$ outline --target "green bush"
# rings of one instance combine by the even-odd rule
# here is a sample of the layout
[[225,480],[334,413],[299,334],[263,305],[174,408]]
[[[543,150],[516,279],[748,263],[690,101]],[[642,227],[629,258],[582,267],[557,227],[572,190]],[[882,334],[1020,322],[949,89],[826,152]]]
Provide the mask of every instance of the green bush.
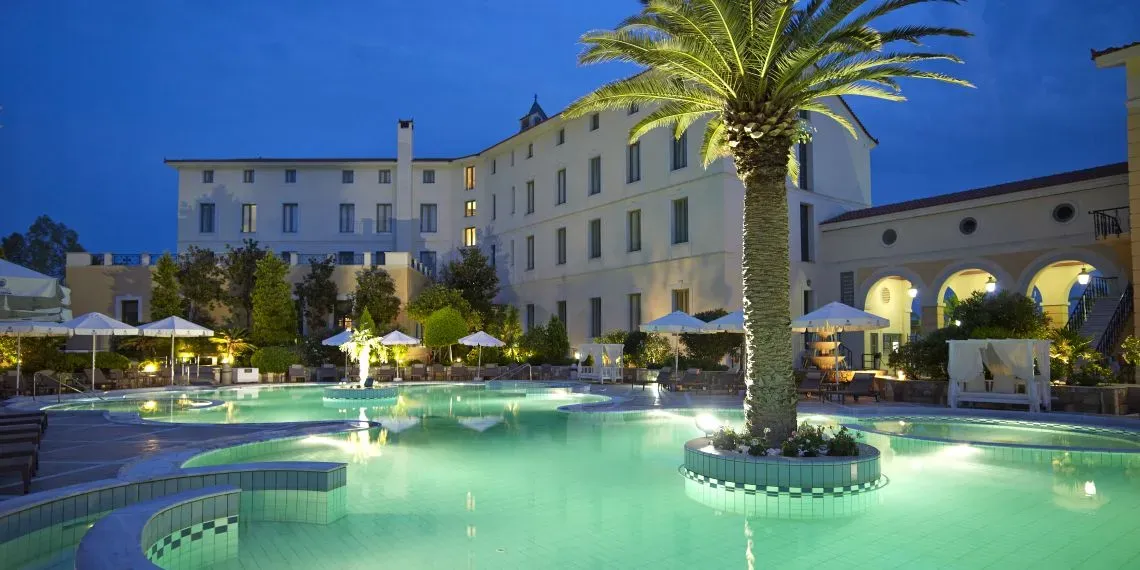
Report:
[[[975,292],[972,296],[961,302],[953,309],[950,321],[959,320],[967,335],[972,335],[975,329],[986,327],[999,327],[1009,332],[1007,338],[1044,338],[1049,329],[1049,319],[1030,297],[1009,291],[1002,291],[994,293]],[[975,337],[979,338],[997,338],[995,337]]]
[[456,309],[449,307],[444,307],[432,313],[424,323],[424,336],[423,341],[426,346],[433,348],[449,347],[454,344],[468,332],[468,323]]
[[721,450],[730,450],[734,451],[738,449],[740,438],[731,427],[726,426],[719,429],[714,433],[711,439],[714,449]]
[[332,331],[324,330],[319,330],[301,339],[298,348],[300,355],[300,361],[306,366],[315,367],[327,363],[344,364],[344,354],[340,351],[339,347],[322,345],[322,341],[332,335]]
[[831,456],[836,456],[851,457],[860,455],[857,443],[859,439],[863,437],[861,433],[853,435],[846,427],[842,427],[839,431],[834,433],[831,439],[827,443],[827,448],[826,455]]
[[296,353],[293,349],[285,347],[265,347],[254,352],[250,359],[252,366],[259,369],[260,372],[278,374],[287,372],[289,367],[294,364],[298,363],[299,359]]
[[[731,353],[735,354],[739,352],[743,345],[744,337],[742,333],[722,333],[711,334],[680,334],[680,342],[684,348],[684,355],[688,356],[686,367],[706,369],[717,369],[725,356]],[[729,313],[720,308],[714,310],[699,312],[693,316],[705,322],[710,322]]]
[[951,326],[940,329],[908,343],[902,345],[890,354],[890,365],[902,369],[908,377],[926,379],[944,380],[948,378],[948,369],[949,349],[948,340],[963,340],[969,338],[962,327]]
[[1070,373],[1067,382],[1070,385],[1087,386],[1095,386],[1114,382],[1115,380],[1111,370],[1105,365],[1095,361],[1086,362],[1081,366]]
[[[105,370],[124,370],[130,367],[130,359],[120,354],[112,352],[107,352],[103,353],[96,353],[95,363],[97,368]],[[91,365],[88,360],[87,365]]]
[[570,347],[565,327],[556,316],[552,316],[547,325],[538,325],[523,335],[519,343],[521,349],[527,355],[527,362],[533,365],[544,364],[563,365],[573,362],[569,355]]

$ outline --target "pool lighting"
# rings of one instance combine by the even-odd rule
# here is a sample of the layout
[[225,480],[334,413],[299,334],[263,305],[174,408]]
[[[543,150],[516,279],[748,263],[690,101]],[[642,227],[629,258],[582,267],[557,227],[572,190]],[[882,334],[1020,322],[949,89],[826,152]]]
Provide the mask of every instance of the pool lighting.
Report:
[[142,370],[145,373],[153,373],[157,372],[158,368],[157,364],[153,362],[149,362],[143,365]]
[[1090,282],[1091,276],[1087,268],[1083,266],[1081,271],[1077,277],[1077,282],[1082,286],[1086,285]]
[[961,325],[961,321],[957,319],[954,320],[954,325],[960,327]]
[[949,458],[962,459],[976,455],[982,452],[982,450],[967,444],[958,444],[943,449],[940,453],[942,455]]
[[987,293],[992,293],[996,291],[997,285],[996,279],[991,275],[987,280],[984,287]]
[[1092,497],[1096,496],[1097,492],[1096,486],[1093,481],[1086,481],[1084,484],[1084,492],[1086,497]]
[[143,403],[140,410],[147,412],[155,411],[158,406],[157,401],[153,400],[148,400]]
[[899,426],[905,426],[906,424],[907,423],[903,420],[899,420],[898,422]]
[[710,435],[718,430],[722,427],[722,422],[710,414],[701,414],[696,417],[695,421],[696,427],[707,435]]
[[913,299],[917,297],[918,293],[918,289],[914,287],[910,287],[907,291],[908,296]]

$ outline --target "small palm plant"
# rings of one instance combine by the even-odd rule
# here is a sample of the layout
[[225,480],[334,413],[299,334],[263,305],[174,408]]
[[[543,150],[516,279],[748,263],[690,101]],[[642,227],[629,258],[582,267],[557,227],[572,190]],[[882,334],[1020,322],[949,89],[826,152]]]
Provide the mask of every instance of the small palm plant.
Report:
[[380,337],[375,336],[371,328],[360,328],[352,332],[349,340],[339,348],[351,358],[358,362],[359,370],[359,385],[363,387],[368,376],[371,357],[374,351],[378,352],[384,349]]
[[960,62],[952,55],[923,51],[895,51],[896,43],[919,45],[922,39],[934,36],[968,37],[968,32],[948,27],[907,25],[881,30],[870,27],[873,22],[900,9],[937,0],[645,0],[641,12],[621,22],[616,29],[587,32],[580,40],[587,46],[578,61],[584,64],[617,61],[642,66],[644,73],[607,84],[574,102],[565,113],[569,119],[602,110],[625,109],[633,105],[654,108],[631,128],[630,143],[657,127],[669,127],[676,139],[701,120],[706,121],[700,153],[705,166],[720,157],[731,157],[744,187],[742,251],[743,301],[748,391],[745,404],[750,434],[757,437],[768,426],[775,441],[782,441],[796,428],[796,394],[792,371],[793,353],[789,340],[790,304],[789,224],[786,180],[799,178],[793,145],[810,141],[813,130],[805,114],[833,119],[854,137],[859,137],[851,116],[834,100],[847,94],[901,102],[899,78],[926,79],[968,86],[968,82],[915,66],[930,61]]
[[222,364],[233,364],[238,357],[257,348],[257,347],[247,341],[248,333],[245,329],[237,328],[226,328],[219,331],[210,339],[218,348],[222,356]]

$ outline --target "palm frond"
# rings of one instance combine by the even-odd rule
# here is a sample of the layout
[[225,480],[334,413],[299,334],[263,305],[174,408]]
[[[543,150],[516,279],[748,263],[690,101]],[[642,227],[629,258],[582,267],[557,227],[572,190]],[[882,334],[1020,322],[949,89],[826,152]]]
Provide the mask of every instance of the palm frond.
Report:
[[831,108],[831,107],[818,100],[799,105],[800,110],[812,112],[828,118],[836,122],[842,127],[851,135],[853,139],[858,139],[858,133],[853,124],[845,117]]
[[714,116],[716,111],[686,103],[671,102],[662,105],[648,114],[634,125],[631,129],[629,142],[634,142],[653,129],[660,127],[673,127],[675,131],[675,126],[684,123],[685,127],[705,116]]
[[880,36],[884,45],[899,41],[903,41],[918,45],[922,44],[921,39],[928,37],[944,36],[945,37],[962,37],[960,38],[972,37],[973,34],[965,30],[956,28],[933,26],[900,26],[900,27],[881,32]]
[[722,99],[715,95],[702,90],[699,86],[676,80],[663,72],[657,71],[649,71],[636,76],[609,83],[571,103],[563,113],[569,118],[579,117],[594,111],[625,108],[631,103],[647,104],[652,103],[686,103],[711,111],[719,110]]
[[793,185],[794,186],[799,187],[800,170],[800,164],[798,158],[796,144],[789,147],[787,155],[787,161],[788,177]]
[[702,163],[702,167],[706,167],[717,159],[730,155],[730,150],[724,138],[724,134],[725,126],[723,120],[709,120],[706,126],[700,149],[700,154]]

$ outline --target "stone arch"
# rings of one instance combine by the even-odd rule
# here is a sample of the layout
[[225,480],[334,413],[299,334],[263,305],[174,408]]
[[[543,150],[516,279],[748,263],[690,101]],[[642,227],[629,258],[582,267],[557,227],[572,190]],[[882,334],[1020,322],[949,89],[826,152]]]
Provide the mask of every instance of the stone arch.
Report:
[[1105,276],[1122,278],[1126,280],[1128,276],[1122,276],[1119,266],[1108,258],[1094,250],[1079,248],[1066,248],[1048,252],[1034,259],[1021,274],[1017,283],[1017,290],[1028,295],[1031,291],[1034,282],[1042,271],[1054,263],[1071,260],[1085,262],[1099,270]]
[[918,291],[917,298],[921,305],[925,303],[927,292],[926,284],[916,272],[904,266],[891,266],[877,270],[861,283],[855,295],[856,308],[865,309],[866,296],[876,284],[883,279],[894,276],[902,277],[911,282]]
[[[962,273],[974,270],[986,273],[996,281],[996,291],[1005,290],[1014,285],[1014,280],[1008,271],[993,261],[983,258],[969,258],[952,263],[943,268],[934,282],[931,291],[930,305],[935,307],[933,323],[935,327],[947,326],[949,318],[945,311],[944,301],[947,288],[951,287],[951,281],[965,278]],[[981,288],[981,283],[975,282],[969,291],[961,290],[953,291],[959,300],[963,300],[971,294]]]
[[[865,331],[860,336],[863,368],[885,369],[889,365],[889,353],[896,346],[907,342],[915,331],[912,327],[912,317],[921,316],[922,298],[926,285],[915,272],[906,267],[896,266],[880,269],[867,278],[857,290],[855,301],[859,308],[890,320],[890,324],[887,328],[874,331]],[[917,297],[911,298],[907,290],[912,287],[918,291]]]
[[[1073,306],[1072,302],[1073,296],[1082,294],[1087,290],[1078,284],[1079,274],[1086,269],[1093,274],[1094,278],[1098,275],[1104,277],[1119,277],[1118,269],[1111,261],[1096,252],[1084,249],[1070,248],[1054,251],[1040,256],[1027,266],[1020,279],[1018,289],[1032,297],[1035,289],[1040,298],[1036,299],[1040,307],[1050,319],[1053,326],[1062,327],[1068,322]],[[1115,292],[1111,281],[1094,281],[1095,291]]]

